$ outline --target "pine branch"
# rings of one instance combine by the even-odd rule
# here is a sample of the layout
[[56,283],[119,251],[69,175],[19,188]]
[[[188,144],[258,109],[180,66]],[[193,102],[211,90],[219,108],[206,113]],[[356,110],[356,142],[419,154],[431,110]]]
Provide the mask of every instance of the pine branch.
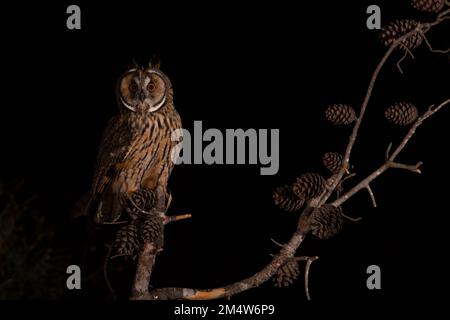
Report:
[[401,46],[404,40],[411,37],[417,32],[424,35],[432,28],[448,18],[447,14],[450,14],[450,9],[447,9],[438,15],[435,21],[428,23],[424,23],[420,24],[413,30],[396,39],[391,45],[376,67],[373,73],[369,83],[365,97],[361,106],[360,112],[353,128],[345,153],[343,161],[343,166],[330,187],[325,194],[316,201],[311,204],[314,206],[319,206],[325,203],[340,183],[345,173],[345,168],[349,167],[350,157],[362,122],[372,95],[373,89],[379,74],[382,68],[388,59],[397,47]]
[[378,177],[387,170],[391,168],[408,170],[419,174],[421,173],[420,168],[423,162],[419,162],[414,165],[409,165],[395,162],[395,160],[400,153],[406,146],[415,133],[417,129],[424,121],[449,104],[450,104],[450,98],[435,107],[431,105],[426,112],[420,117],[419,117],[411,127],[403,139],[396,148],[393,152],[387,159],[383,165],[382,165],[366,178],[360,182],[346,193],[340,197],[335,201],[331,203],[336,206],[340,206],[341,205],[362,189],[369,187],[370,183]]

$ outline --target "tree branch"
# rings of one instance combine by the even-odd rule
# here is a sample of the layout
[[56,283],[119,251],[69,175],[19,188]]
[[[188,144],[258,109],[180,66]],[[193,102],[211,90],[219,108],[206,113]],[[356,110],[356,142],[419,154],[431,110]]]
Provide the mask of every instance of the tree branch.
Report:
[[381,166],[366,178],[360,182],[346,193],[333,202],[332,201],[332,205],[339,206],[350,198],[359,191],[364,188],[368,188],[369,184],[389,168],[392,168],[408,170],[417,173],[421,174],[420,167],[422,163],[421,161],[414,165],[410,165],[399,163],[394,161],[399,154],[405,147],[414,134],[415,134],[416,130],[424,121],[450,103],[450,98],[438,105],[435,109],[433,105],[428,108],[428,109],[422,116],[417,119],[403,139],[394,151],[382,166]]
[[139,254],[136,270],[135,279],[132,289],[132,299],[141,295],[148,292],[149,283],[155,261],[156,256],[157,252],[157,248],[153,242],[145,242],[143,248]]
[[[418,25],[416,29],[409,32],[395,40],[388,49],[376,67],[370,80],[365,97],[361,106],[359,114],[354,126],[345,152],[342,169],[336,176],[329,187],[318,197],[310,201],[309,205],[303,210],[298,221],[297,229],[287,244],[283,245],[281,249],[264,268],[252,276],[225,286],[209,289],[176,288],[178,287],[156,289],[149,292],[148,285],[156,251],[154,246],[147,244],[140,254],[136,278],[140,273],[142,278],[148,280],[144,285],[136,285],[140,281],[135,281],[132,299],[139,300],[163,300],[170,299],[207,300],[228,297],[258,286],[270,279],[282,265],[292,258],[310,230],[310,216],[314,208],[324,204],[340,184],[349,165],[351,153],[360,127],[373,91],[375,83],[382,68],[392,53],[403,41],[417,32],[424,34],[432,27],[445,19],[446,10],[433,22]],[[414,165],[409,165],[393,162],[397,155],[404,147],[414,133],[416,128],[426,119],[447,104],[450,100],[448,100],[433,110],[432,106],[423,116],[418,119],[402,142],[382,166],[342,196],[332,203],[336,206],[340,205],[364,187],[370,190],[369,183],[389,168],[397,168],[420,172],[419,167],[421,163]],[[310,299],[308,285],[309,268],[314,259],[309,259],[307,263],[305,273],[305,289],[308,299]]]
[[343,165],[340,171],[337,175],[332,185],[316,202],[312,203],[313,206],[319,206],[324,204],[329,198],[339,184],[345,173],[345,168],[349,167],[350,156],[354,145],[364,116],[369,102],[371,98],[372,93],[375,83],[382,68],[390,56],[399,45],[402,45],[403,41],[418,32],[424,36],[432,27],[438,24],[447,18],[446,14],[450,12],[449,8],[438,15],[435,21],[428,23],[419,24],[415,29],[398,38],[393,42],[376,67],[373,73],[369,83],[365,97],[361,106],[359,115],[354,125],[345,153],[343,161]]
[[197,300],[208,300],[229,297],[252,288],[257,287],[271,278],[272,278],[280,266],[284,264],[287,260],[293,257],[299,245],[303,242],[305,235],[301,230],[300,225],[290,240],[271,261],[269,264],[260,271],[250,277],[223,287],[211,289],[172,288],[164,288],[158,289],[148,292],[144,292],[140,295],[134,297],[134,299],[143,300],[159,300],[174,299]]

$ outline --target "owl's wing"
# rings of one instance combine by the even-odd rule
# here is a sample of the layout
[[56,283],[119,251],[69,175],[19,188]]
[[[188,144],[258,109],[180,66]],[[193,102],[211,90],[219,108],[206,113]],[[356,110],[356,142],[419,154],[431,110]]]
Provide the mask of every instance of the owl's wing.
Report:
[[98,154],[91,194],[90,209],[89,211],[94,213],[96,222],[112,222],[117,220],[121,213],[121,202],[120,195],[113,191],[111,188],[112,183],[117,175],[119,166],[126,156],[130,144],[132,139],[132,132],[129,130],[128,123],[124,117],[118,115],[110,119],[104,131],[101,141]]

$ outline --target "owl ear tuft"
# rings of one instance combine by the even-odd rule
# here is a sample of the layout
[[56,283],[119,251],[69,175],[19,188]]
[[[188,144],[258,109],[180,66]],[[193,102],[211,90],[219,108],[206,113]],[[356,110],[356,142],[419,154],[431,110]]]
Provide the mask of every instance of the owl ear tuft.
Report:
[[149,67],[154,69],[158,69],[159,71],[160,67],[160,63],[161,65],[160,58],[158,56],[154,55],[153,55],[149,62]]
[[139,64],[137,62],[135,58],[134,59],[133,57],[132,62],[130,69],[139,69]]

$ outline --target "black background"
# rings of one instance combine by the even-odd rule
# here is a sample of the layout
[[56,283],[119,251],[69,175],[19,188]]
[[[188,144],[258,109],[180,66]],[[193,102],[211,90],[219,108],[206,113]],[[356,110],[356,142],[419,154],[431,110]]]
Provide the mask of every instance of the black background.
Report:
[[[183,286],[205,288],[221,286],[249,276],[262,268],[279,249],[270,239],[285,243],[295,229],[297,216],[280,211],[272,204],[272,192],[276,187],[292,182],[301,173],[315,171],[326,174],[320,163],[324,151],[344,151],[351,128],[336,128],[326,122],[322,114],[327,105],[335,103],[361,104],[372,72],[386,49],[377,41],[376,32],[366,29],[366,9],[369,4],[381,5],[383,25],[395,18],[433,19],[432,15],[418,13],[405,1],[326,1],[291,4],[275,2],[249,5],[228,2],[180,5],[133,2],[97,3],[78,1],[82,12],[82,30],[66,30],[66,8],[71,3],[21,4],[2,8],[3,95],[0,134],[2,148],[1,175],[4,179],[23,177],[30,192],[38,194],[39,210],[60,227],[64,245],[74,251],[82,241],[73,230],[69,233],[69,212],[80,196],[89,189],[99,139],[107,119],[117,111],[114,91],[117,77],[136,60],[143,65],[155,54],[161,58],[161,69],[172,79],[176,106],[186,128],[192,128],[194,120],[203,120],[203,128],[280,128],[280,170],[276,176],[261,176],[257,165],[182,165],[175,168],[170,185],[174,198],[170,214],[192,212],[193,219],[167,226],[164,252],[158,257],[153,286]],[[364,217],[360,223],[347,222],[343,233],[326,242],[310,237],[300,246],[299,254],[321,256],[311,269],[310,288],[313,298],[342,298],[449,297],[447,204],[448,182],[448,110],[444,110],[423,125],[398,159],[406,163],[424,162],[422,175],[399,171],[389,171],[373,183],[379,206],[372,209],[367,192],[362,192],[343,205],[347,215]],[[408,58],[402,63],[404,74],[400,74],[394,64],[402,55],[397,52],[385,66],[379,78],[352,159],[356,176],[346,186],[357,182],[383,162],[385,149],[390,141],[398,142],[405,131],[387,124],[383,117],[384,107],[401,100],[411,100],[421,111],[448,98],[449,56],[431,53],[423,46],[414,52],[415,60]],[[275,289],[269,283],[239,295],[232,299],[304,300],[303,285],[300,281],[287,289]],[[382,290],[369,291],[366,287],[366,267],[372,264],[380,265],[382,272]],[[429,33],[429,41],[439,48],[448,47],[449,27],[448,21]],[[105,298],[100,295],[84,291],[85,298]]]

